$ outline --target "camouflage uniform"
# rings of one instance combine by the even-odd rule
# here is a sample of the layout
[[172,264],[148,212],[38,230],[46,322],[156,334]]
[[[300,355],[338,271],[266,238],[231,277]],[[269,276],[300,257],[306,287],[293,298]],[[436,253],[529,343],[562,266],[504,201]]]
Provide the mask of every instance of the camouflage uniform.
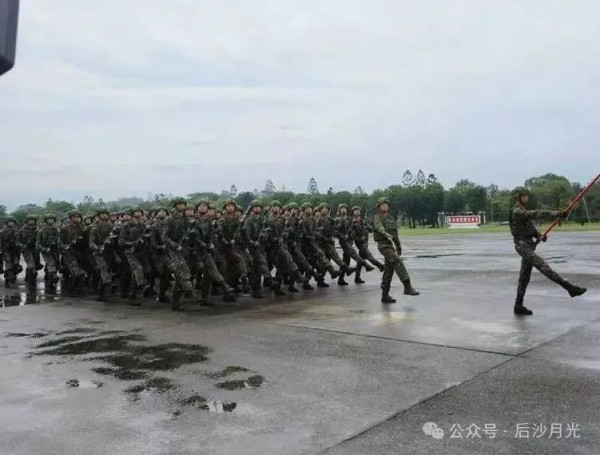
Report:
[[289,284],[289,290],[293,292],[297,291],[293,285],[293,281],[301,281],[298,267],[295,263],[288,249],[287,240],[287,234],[285,224],[285,220],[282,215],[276,215],[272,212],[266,220],[264,225],[268,233],[267,256],[270,256],[270,261],[276,265],[276,281],[275,290],[277,294],[282,294],[281,285],[286,279]]
[[[373,267],[360,257],[353,245],[353,239],[351,235],[351,219],[346,215],[339,215],[335,220],[335,233],[338,239],[341,248],[343,252],[343,262],[349,267],[351,259],[355,261],[357,265],[356,271],[355,282],[360,283],[364,282],[360,278],[360,270],[363,266],[368,271],[373,270]],[[343,277],[340,277],[339,281],[343,282]],[[346,206],[340,204],[340,208]]]
[[[18,231],[16,235],[16,242],[20,249],[24,260],[26,264],[26,273],[25,280],[28,285],[35,285],[38,270],[42,268],[40,261],[40,257],[39,252],[36,246],[37,224],[32,226],[28,224],[24,224]],[[27,222],[30,220],[38,220],[34,217],[28,217]]]
[[[158,300],[162,302],[168,302],[166,291],[170,282],[170,272],[167,266],[166,255],[166,248],[162,236],[164,230],[166,226],[166,219],[156,218],[147,228],[151,237],[149,255],[151,270],[150,285],[153,290],[157,278],[159,281],[159,293]],[[166,209],[162,208],[160,210],[166,211]]]
[[235,244],[236,235],[241,225],[240,221],[235,218],[233,214],[225,213],[219,222],[220,228],[218,233],[219,237],[219,242],[218,247],[227,264],[225,275],[229,284],[234,287],[237,286],[240,281],[247,282],[247,277],[248,273],[246,268],[246,264],[242,255]]
[[[388,213],[379,212],[374,218],[374,239],[377,243],[379,251],[385,259],[385,269],[383,273],[381,287],[383,292],[382,301],[390,300],[384,303],[393,303],[389,293],[394,272],[395,272],[405,287],[405,294],[412,295],[419,295],[412,287],[409,276],[401,256],[402,252],[401,245],[398,235],[398,229],[396,220]],[[385,203],[390,204],[386,199],[379,199],[378,205]]]
[[113,234],[113,224],[109,221],[103,221],[99,220],[91,227],[89,235],[89,248],[92,253],[93,265],[99,281],[99,288],[104,290],[104,286],[108,286],[112,285],[111,265],[113,264],[113,254],[111,238]]
[[80,223],[73,222],[70,218],[79,214],[71,212],[69,216],[70,221],[60,229],[60,243],[63,278],[65,278],[63,289],[67,291],[75,291],[81,286],[86,275],[84,270],[81,265],[82,263],[83,248],[82,244],[83,234],[83,228]]
[[13,227],[9,227],[7,222],[5,226],[0,232],[0,242],[1,250],[3,254],[5,283],[7,288],[16,283],[17,274],[23,269],[20,266],[20,250],[16,241],[16,236],[18,229],[16,223]]
[[163,232],[163,241],[167,249],[167,255],[168,265],[175,278],[175,283],[176,291],[181,291],[189,293],[193,291],[192,279],[190,270],[185,258],[185,254],[188,248],[187,242],[189,231],[189,220],[179,212],[176,212],[166,220],[165,228]]
[[319,286],[325,286],[323,275],[328,272],[331,274],[332,278],[337,278],[339,273],[328,260],[325,254],[317,244],[316,239],[316,220],[313,215],[305,214],[299,224],[302,242],[301,249],[307,259],[320,275],[322,280],[318,280]]
[[302,232],[300,219],[297,215],[291,214],[287,220],[286,225],[288,242],[288,248],[294,261],[304,276],[303,288],[306,290],[312,289],[309,283],[310,279],[314,277],[316,281],[322,281],[323,277],[315,269],[311,264],[302,251],[301,247],[302,241]]
[[45,288],[46,292],[53,292],[55,289],[59,260],[59,231],[56,226],[47,224],[46,221],[52,217],[47,215],[44,219],[44,223],[38,230],[36,236],[36,244],[37,248],[41,253],[43,257],[46,269],[45,282]]
[[243,228],[248,244],[250,253],[252,258],[252,264],[250,281],[253,292],[257,295],[261,287],[261,278],[268,280],[271,276],[267,263],[265,244],[268,238],[268,232],[263,230],[263,220],[260,214],[251,213],[245,220]]
[[210,253],[214,250],[213,239],[213,227],[211,219],[206,215],[197,218],[190,226],[190,234],[193,238],[192,245],[196,252],[197,267],[199,272],[197,277],[200,281],[202,293],[202,303],[207,304],[209,298],[210,290],[213,285],[218,286],[224,294],[225,300],[231,301],[235,300],[232,295],[232,288],[226,283],[224,278],[217,268],[213,255]]
[[355,270],[354,268],[350,268],[340,257],[335,247],[334,234],[335,236],[335,223],[333,218],[328,215],[321,215],[317,221],[317,237],[320,247],[328,259],[336,263],[343,272],[348,275],[352,274]]
[[[385,272],[385,265],[375,258],[368,247],[369,232],[373,231],[364,221],[361,215],[358,215],[353,218],[351,222],[349,236],[354,242],[358,250],[358,254],[363,260],[368,261],[375,266],[382,272]],[[360,278],[360,267],[357,269],[356,276]],[[354,207],[353,210],[358,207]]]
[[[518,201],[510,215],[509,221],[516,251],[522,258],[515,305],[515,312],[522,314],[532,314],[529,310],[523,307],[524,296],[531,277],[532,270],[534,267],[549,279],[567,290],[573,297],[584,293],[585,289],[571,284],[552,269],[545,260],[535,253],[536,241],[542,237],[532,220],[558,218],[564,213],[555,211],[537,210],[526,210]],[[512,193],[518,197],[528,193],[526,189],[518,188]]]

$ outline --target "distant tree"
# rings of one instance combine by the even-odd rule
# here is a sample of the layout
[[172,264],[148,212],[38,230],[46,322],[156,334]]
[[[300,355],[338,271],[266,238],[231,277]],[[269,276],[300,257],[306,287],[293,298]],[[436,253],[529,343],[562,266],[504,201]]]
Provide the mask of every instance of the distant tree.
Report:
[[311,195],[318,195],[319,193],[319,189],[316,181],[314,177],[311,177],[308,187],[308,193]]
[[413,184],[413,176],[410,170],[406,170],[402,177],[402,186],[404,187],[408,187]]
[[237,195],[237,186],[236,188],[235,184],[232,184],[229,191],[229,196],[233,198]]
[[427,182],[425,176],[424,172],[421,170],[419,170],[414,180],[413,184],[416,185],[423,187],[425,186]]
[[332,195],[333,197],[334,191],[332,187],[331,187],[330,187],[327,192],[327,196],[331,197]]
[[366,194],[363,189],[360,185],[355,188],[354,193],[356,195],[362,195]]
[[438,182],[438,180],[434,173],[432,173],[428,175],[427,180],[427,184],[437,184]]
[[243,208],[244,209],[245,209],[249,206],[251,201],[255,198],[255,195],[251,192],[249,192],[245,191],[247,192],[242,192],[237,195],[236,200],[237,204]]
[[276,188],[272,180],[267,180],[265,184],[264,190],[263,190],[262,194],[265,196],[271,196],[276,190]]

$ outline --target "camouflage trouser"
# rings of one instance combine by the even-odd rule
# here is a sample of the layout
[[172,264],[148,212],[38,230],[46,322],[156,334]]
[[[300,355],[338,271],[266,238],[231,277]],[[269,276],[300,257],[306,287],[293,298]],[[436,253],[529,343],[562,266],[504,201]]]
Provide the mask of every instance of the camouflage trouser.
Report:
[[16,255],[14,251],[4,251],[3,255],[4,263],[5,278],[8,280],[15,278],[18,272],[20,253]]
[[267,251],[267,255],[270,256],[270,261],[275,264],[276,270],[276,276],[280,281],[285,277],[292,275],[298,275],[299,273],[298,267],[294,261],[292,256],[287,248],[285,244],[270,245]]
[[105,253],[101,253],[97,251],[93,253],[93,264],[96,271],[101,282],[106,285],[112,283],[112,277],[108,263],[111,260],[106,258]]
[[267,259],[264,244],[259,244],[258,246],[254,246],[250,248],[250,252],[252,259],[252,264],[250,276],[250,282],[254,290],[260,289],[261,278],[270,278],[270,272],[267,263]]
[[354,260],[358,266],[363,266],[366,264],[364,260],[359,255],[357,251],[350,242],[344,240],[340,240],[339,243],[342,249],[343,253],[343,258],[342,256],[343,261],[346,265],[350,265],[350,259]]
[[51,252],[42,252],[43,259],[45,264],[46,270],[48,274],[55,274],[57,271],[58,258],[58,254],[55,252],[49,251]]
[[143,286],[147,284],[146,275],[148,269],[147,266],[147,259],[145,253],[136,251],[132,253],[126,252],[125,255],[129,264],[131,270],[131,274],[134,279],[137,286]]
[[225,270],[227,266],[227,263],[223,255],[219,249],[215,249],[211,251],[215,261],[215,263],[218,269],[221,274],[225,273]]
[[225,246],[221,248],[221,253],[224,258],[227,265],[225,274],[231,278],[230,284],[235,285],[238,281],[247,277],[248,273],[247,274],[246,264],[242,255],[236,247],[232,246]]
[[324,241],[320,243],[321,248],[325,254],[328,259],[332,260],[342,269],[346,268],[344,262],[339,255],[335,247],[335,243],[333,241]]
[[175,279],[175,287],[185,292],[194,290],[193,288],[190,270],[182,252],[172,251],[168,251],[168,266],[172,273]]
[[62,263],[63,267],[67,269],[70,276],[74,278],[80,277],[84,275],[85,273],[83,269],[80,265],[80,260],[77,253],[71,249],[64,251],[62,257]]
[[308,276],[312,275],[315,272],[313,267],[302,252],[300,248],[296,242],[291,242],[287,245],[292,256],[293,260],[297,265],[301,272]]
[[515,244],[515,249],[522,259],[517,291],[516,304],[522,304],[525,296],[526,290],[531,278],[531,274],[534,267],[550,280],[564,287],[566,286],[567,282],[546,263],[546,261],[535,253],[535,243],[519,242]]
[[359,254],[362,259],[367,260],[377,267],[381,268],[383,265],[380,261],[376,259],[368,248],[368,243],[366,242],[362,242],[356,244],[358,251]]
[[200,252],[197,257],[198,264],[198,268],[201,273],[201,287],[205,296],[208,295],[210,288],[213,283],[225,288],[229,289],[222,274],[220,273],[212,255],[210,252]]
[[35,249],[23,249],[22,252],[23,259],[26,264],[26,268],[36,273],[38,269],[39,271],[40,265],[39,252]]
[[302,246],[302,250],[304,253],[306,258],[322,276],[328,271],[331,272],[335,270],[327,258],[324,252],[312,241],[305,241]]
[[394,272],[398,275],[399,279],[403,282],[409,280],[409,276],[402,260],[395,247],[388,243],[379,243],[378,246],[379,251],[385,259],[385,269],[382,276],[381,290],[389,291]]

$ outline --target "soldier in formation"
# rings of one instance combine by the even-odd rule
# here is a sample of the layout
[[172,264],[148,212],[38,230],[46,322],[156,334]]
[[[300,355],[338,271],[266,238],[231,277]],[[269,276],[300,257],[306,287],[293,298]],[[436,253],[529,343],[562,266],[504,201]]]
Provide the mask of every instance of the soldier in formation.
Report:
[[[381,247],[386,261],[385,265],[374,258],[368,248],[369,228],[361,217],[360,208],[354,207],[350,218],[345,205],[340,205],[336,218],[331,217],[328,204],[320,204],[315,213],[311,203],[282,205],[279,201],[272,201],[266,207],[259,201],[252,201],[245,215],[233,200],[226,201],[220,208],[204,200],[190,207],[183,198],[174,198],[171,208],[159,207],[147,212],[137,206],[116,214],[102,208],[92,215],[83,216],[78,210],[70,211],[61,224],[54,214],[46,214],[39,220],[29,215],[21,228],[14,218],[7,218],[0,232],[0,249],[7,288],[15,286],[22,256],[26,267],[25,282],[35,288],[38,271],[44,269],[45,290],[49,295],[56,292],[60,274],[62,278],[62,294],[72,296],[95,293],[100,301],[117,293],[134,305],[140,305],[142,297],[155,296],[162,302],[170,302],[173,310],[182,310],[184,300],[209,306],[215,305],[211,298],[216,295],[229,302],[236,302],[236,294],[248,294],[257,299],[264,298],[263,291],[268,290],[279,296],[299,292],[298,284],[305,291],[313,290],[311,279],[320,287],[327,287],[326,274],[343,286],[348,284],[343,278],[355,274],[355,283],[362,284],[361,270],[370,271],[376,267],[383,272],[398,270],[403,267],[396,250],[393,256],[389,246]],[[336,240],[341,248],[341,257],[336,248]]]

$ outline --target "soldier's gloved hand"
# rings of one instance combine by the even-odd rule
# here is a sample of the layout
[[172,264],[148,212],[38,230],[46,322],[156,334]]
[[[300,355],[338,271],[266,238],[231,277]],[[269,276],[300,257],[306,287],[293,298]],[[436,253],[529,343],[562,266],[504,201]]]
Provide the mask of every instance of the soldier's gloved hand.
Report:
[[227,243],[231,246],[233,246],[235,244],[235,240],[232,240]]
[[548,236],[546,235],[541,235],[540,234],[539,239],[542,242],[546,242],[548,240]]
[[215,250],[214,249],[214,245],[212,244],[211,244],[208,246],[208,250],[211,251]]

